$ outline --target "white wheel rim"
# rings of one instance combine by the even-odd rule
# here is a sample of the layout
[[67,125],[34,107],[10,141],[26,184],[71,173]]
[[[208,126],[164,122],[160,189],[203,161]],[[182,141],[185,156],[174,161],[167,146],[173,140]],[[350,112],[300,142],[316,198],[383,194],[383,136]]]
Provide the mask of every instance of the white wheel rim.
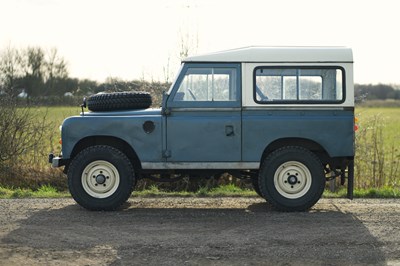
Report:
[[84,168],[81,178],[83,189],[91,196],[95,198],[106,198],[114,194],[118,187],[120,182],[120,178],[118,170],[114,166],[114,165],[106,161],[100,160],[91,163]]
[[312,180],[312,176],[308,168],[303,164],[297,161],[288,161],[279,166],[276,171],[274,177],[274,185],[277,191],[283,196],[289,199],[296,199],[301,197],[305,195],[309,190],[311,186]]

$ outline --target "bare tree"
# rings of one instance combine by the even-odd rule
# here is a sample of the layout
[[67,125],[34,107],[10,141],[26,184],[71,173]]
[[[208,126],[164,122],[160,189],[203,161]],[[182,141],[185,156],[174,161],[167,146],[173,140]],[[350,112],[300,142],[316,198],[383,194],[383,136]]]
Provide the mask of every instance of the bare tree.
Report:
[[14,48],[8,47],[0,53],[0,90],[11,96],[16,97],[24,88],[29,97],[34,96],[42,96],[51,94],[55,95],[57,94],[62,95],[70,84],[69,84],[67,64],[64,58],[58,55],[57,49],[54,48],[47,52],[40,47],[29,47],[24,49],[18,50]]
[[25,63],[24,61],[25,70],[26,74],[36,77],[38,77],[43,78],[44,74],[45,66],[45,54],[44,50],[40,47],[28,47],[25,51]]
[[28,95],[28,98],[32,96],[37,96],[41,94],[41,90],[44,88],[45,64],[45,53],[43,49],[39,47],[28,47],[23,51],[22,56],[22,63],[24,74],[24,83],[25,89]]
[[[197,30],[193,31],[195,32],[193,35],[189,29],[184,29],[184,26],[182,26],[179,31],[180,40],[179,47],[178,59],[181,61],[193,54],[196,53],[199,46],[199,39],[198,32]],[[171,61],[171,57],[169,56],[168,55],[167,63],[163,68],[164,81],[165,83],[169,83],[171,82],[171,78],[174,74],[170,66]],[[187,7],[190,8],[190,6]]]
[[28,107],[17,107],[14,99],[8,96],[4,96],[0,98],[0,166],[11,159],[31,152],[39,146],[48,127],[46,123],[46,116],[42,117],[36,117],[36,112],[32,112]]
[[12,96],[16,96],[19,92],[15,90],[18,85],[18,80],[22,75],[21,56],[17,49],[8,46],[0,55],[0,85],[6,94]]
[[170,67],[170,56],[168,56],[167,62],[166,66],[163,67],[164,81],[165,83],[169,83],[170,81],[171,75],[172,75]]
[[180,33],[180,47],[179,56],[180,60],[182,60],[189,56],[197,51],[199,42],[198,34],[197,30],[194,35],[190,34],[188,30],[185,31],[181,30]]
[[48,80],[54,78],[66,78],[68,77],[68,73],[67,64],[63,57],[60,57],[56,48],[52,48],[48,54],[45,63],[46,75],[46,79]]
[[57,89],[56,85],[60,82],[67,79],[68,77],[68,73],[67,64],[64,58],[60,57],[56,48],[52,48],[48,54],[47,53],[46,59],[44,63],[45,73],[44,71],[45,77],[47,90],[51,92],[55,92]]

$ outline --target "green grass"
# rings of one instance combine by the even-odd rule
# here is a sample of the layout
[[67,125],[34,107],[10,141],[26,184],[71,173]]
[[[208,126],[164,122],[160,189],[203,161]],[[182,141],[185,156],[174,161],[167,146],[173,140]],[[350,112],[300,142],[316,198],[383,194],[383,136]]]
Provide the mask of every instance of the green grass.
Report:
[[[161,190],[155,186],[153,186],[146,190],[140,191],[136,191],[131,195],[134,197],[210,197],[259,197],[254,190],[246,189],[242,189],[232,184],[229,184],[210,189],[204,187],[195,192],[189,192],[185,191],[177,192],[170,192]],[[16,188],[16,189],[0,187],[0,198],[3,199],[32,198],[59,198],[72,197],[68,192],[61,192],[50,186],[44,185],[37,190],[25,189]],[[372,188],[370,189],[356,189],[354,192],[354,198],[400,198],[400,189],[398,189],[387,187],[379,189]],[[328,190],[324,190],[323,198],[345,198],[347,192],[346,188],[343,188],[338,191],[333,193]]]
[[44,185],[45,186],[41,186],[38,190],[24,189],[18,188],[12,189],[14,188],[8,188],[0,187],[0,198],[5,199],[27,198],[57,198],[70,197],[70,194],[67,192],[61,192],[50,186]]
[[379,108],[375,107],[373,108],[356,108],[355,113],[356,117],[358,117],[359,121],[360,130],[369,130],[371,125],[371,121],[376,118],[378,122],[377,123],[378,126],[382,126],[384,149],[386,153],[390,152],[392,145],[399,147],[400,141],[400,108]]
[[400,151],[399,147],[400,139],[400,108],[375,108],[356,108],[356,116],[359,120],[359,129],[356,133],[356,143],[355,174],[355,187],[364,189],[373,188],[383,188],[389,186],[395,188],[400,188]]
[[254,196],[258,196],[254,190],[247,189],[243,189],[238,187],[233,184],[229,184],[227,185],[221,186],[211,189],[208,193],[209,196],[215,197],[226,196],[245,197],[250,196],[250,197]]
[[[61,145],[59,144],[60,134],[59,128],[60,126],[66,118],[72,116],[79,115],[81,111],[81,107],[75,106],[77,107],[40,107],[33,109],[36,113],[36,117],[39,118],[46,116],[46,121],[49,125],[49,129],[45,133],[43,144],[43,149],[51,151],[51,150],[57,153],[61,152]],[[44,166],[48,163],[45,159],[42,162]]]
[[232,184],[228,184],[230,185],[225,185],[213,188],[202,187],[195,192],[179,191],[181,192],[172,192],[160,190],[157,186],[151,186],[148,190],[136,191],[133,194],[133,196],[138,197],[155,197],[159,196],[164,197],[168,196],[169,197],[250,197],[257,196],[256,192],[252,190],[246,189],[242,189]]
[[[355,189],[354,192],[354,198],[400,198],[400,189],[396,188],[385,187],[383,188],[378,188],[380,189],[375,188],[363,189]],[[345,198],[347,194],[347,188],[343,188],[336,192],[330,192],[329,190],[325,190],[323,196],[325,198]]]
[[356,108],[355,113],[359,120],[360,129],[363,129],[364,126],[366,126],[365,123],[375,117],[375,116],[379,118],[380,122],[382,122],[383,126],[383,135],[386,141],[385,144],[390,145],[395,141],[398,145],[400,142],[400,108],[383,108],[385,107],[379,108],[376,107],[372,108]]

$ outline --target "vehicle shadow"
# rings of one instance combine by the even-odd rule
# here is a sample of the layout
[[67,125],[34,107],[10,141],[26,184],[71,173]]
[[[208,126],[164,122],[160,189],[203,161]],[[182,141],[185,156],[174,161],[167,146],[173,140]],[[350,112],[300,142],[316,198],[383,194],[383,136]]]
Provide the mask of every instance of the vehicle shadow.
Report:
[[105,265],[183,265],[315,265],[385,265],[385,256],[379,248],[379,242],[355,215],[332,208],[315,208],[309,212],[297,213],[288,213],[276,212],[266,203],[256,203],[240,209],[220,208],[137,208],[128,204],[122,209],[116,212],[93,212],[85,210],[77,205],[70,205],[60,209],[40,210],[31,214],[28,218],[18,221],[18,227],[1,238],[0,245],[2,250],[0,260],[6,264],[15,262],[20,256],[26,263],[39,261],[48,264]]

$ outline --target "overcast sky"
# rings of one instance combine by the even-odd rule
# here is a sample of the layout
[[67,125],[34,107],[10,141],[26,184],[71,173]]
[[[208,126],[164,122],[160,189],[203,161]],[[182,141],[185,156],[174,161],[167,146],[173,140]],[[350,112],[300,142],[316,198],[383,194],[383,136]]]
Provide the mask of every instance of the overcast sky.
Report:
[[222,0],[53,0],[0,0],[0,51],[8,46],[23,48],[27,46],[40,46],[47,49],[55,48],[67,60],[71,77],[87,78],[103,81],[108,77],[118,77],[129,80],[143,78],[164,81],[163,69],[170,63],[170,75],[176,74],[179,67],[179,53],[182,38],[188,40],[193,53],[205,53],[252,45],[315,46],[348,46],[353,48],[355,67],[355,83],[393,83],[400,84],[400,9],[400,2],[395,0],[364,1],[340,0],[329,1],[313,0],[248,0],[244,1]]

